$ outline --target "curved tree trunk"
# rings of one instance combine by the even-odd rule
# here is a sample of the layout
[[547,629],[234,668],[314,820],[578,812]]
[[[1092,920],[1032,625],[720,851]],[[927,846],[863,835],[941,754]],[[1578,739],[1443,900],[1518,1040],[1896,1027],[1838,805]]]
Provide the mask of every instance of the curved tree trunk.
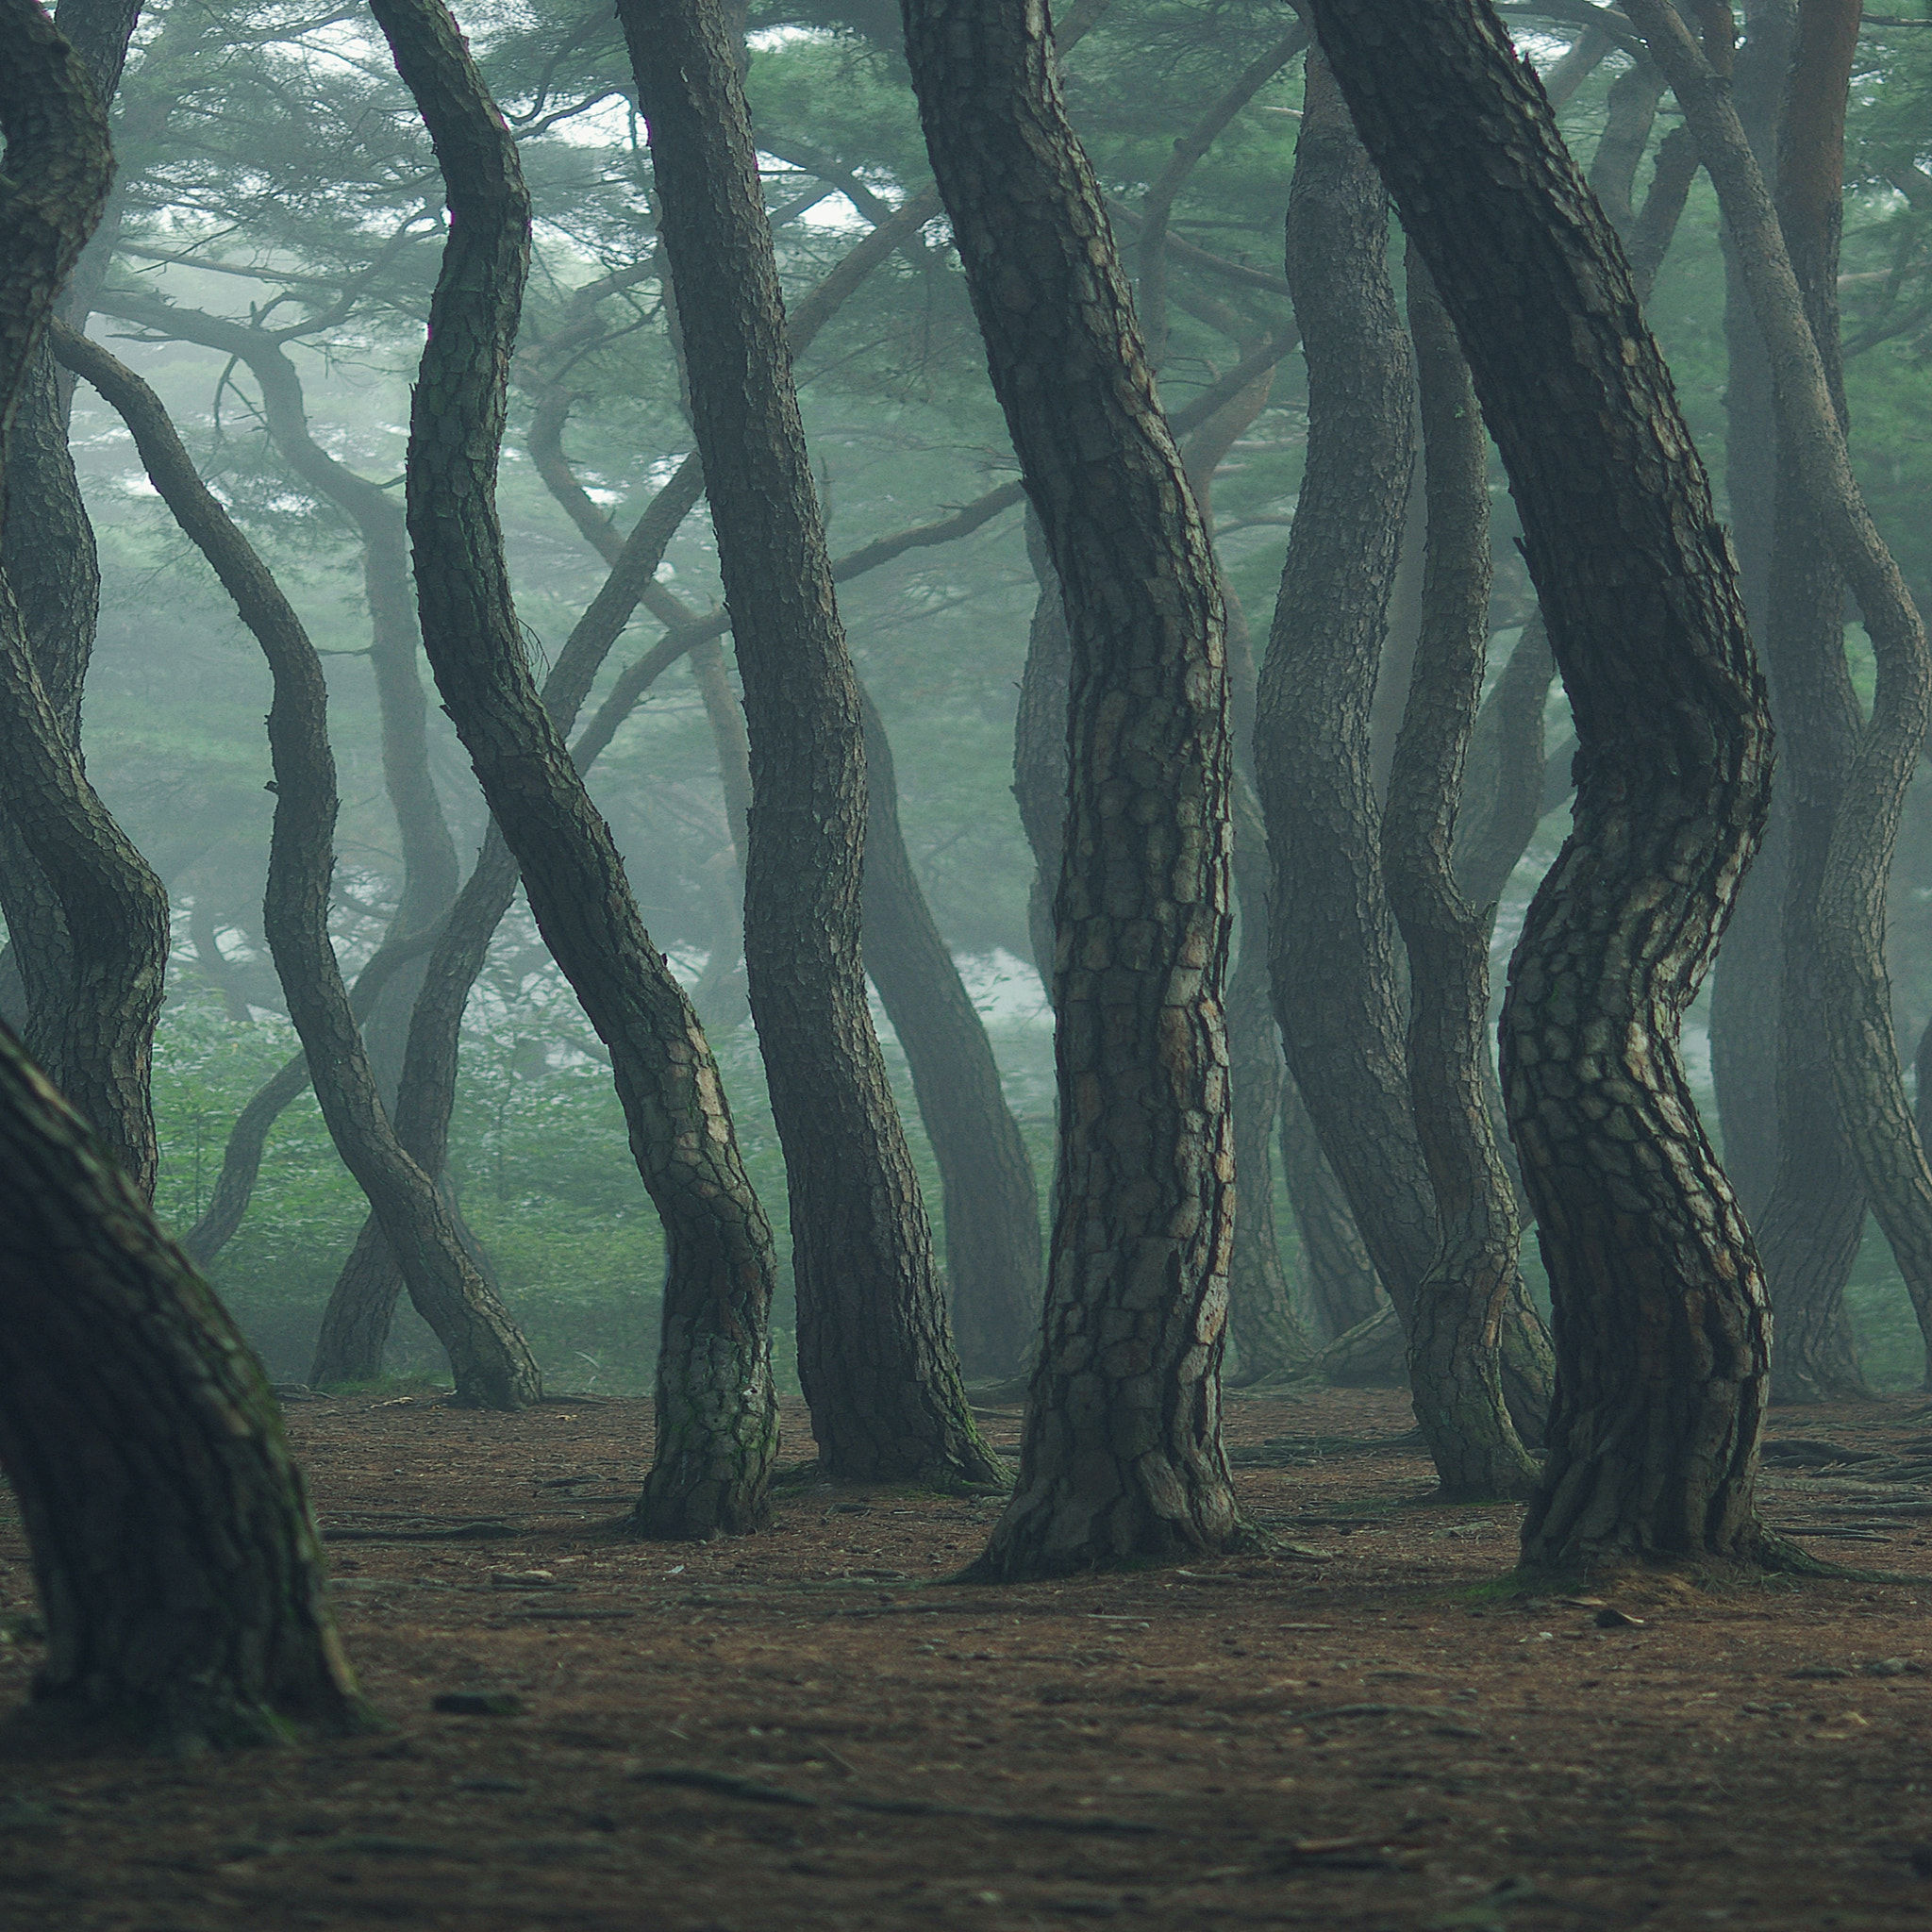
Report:
[[1437,1251],[1418,1291],[1408,1334],[1416,1409],[1448,1495],[1528,1495],[1537,1472],[1512,1426],[1502,1398],[1500,1335],[1505,1308],[1523,1292],[1519,1263],[1521,1234],[1510,1179],[1496,1148],[1488,1104],[1489,951],[1494,908],[1474,906],[1458,890],[1453,864],[1454,827],[1468,742],[1479,708],[1485,673],[1491,570],[1486,438],[1469,374],[1425,267],[1412,250],[1407,272],[1408,317],[1415,352],[1426,474],[1426,560],[1418,639],[1402,724],[1391,764],[1382,835],[1383,877],[1410,960],[1410,1009],[1406,1044],[1415,1127],[1435,1195],[1440,1228]]
[[866,807],[861,708],[841,629],[794,394],[777,275],[732,39],[711,0],[672,9],[657,0],[625,0],[619,10],[650,130],[660,231],[678,293],[691,404],[744,692],[752,758],[753,799],[746,866],[745,948],[750,994],[787,1168],[798,1308],[799,1366],[825,1473],[847,1478],[991,1477],[998,1465],[977,1436],[958,1376],[928,1224],[872,1024],[860,955],[860,868]]
[[1044,1340],[1029,1399],[1019,1488],[974,1574],[1003,1579],[1229,1546],[1242,1536],[1218,1428],[1234,1174],[1221,999],[1230,920],[1226,827],[1230,766],[1221,602],[1210,547],[1155,392],[1096,183],[1066,119],[1042,8],[1019,11],[993,0],[908,0],[906,41],[929,152],[951,218],[993,379],[1064,597],[1071,649],[1068,734],[1070,784],[1055,964],[1060,1143]]
[[[1884,945],[1887,891],[1905,795],[1918,766],[1932,708],[1932,658],[1920,613],[1868,511],[1852,468],[1831,381],[1769,192],[1738,116],[1678,18],[1651,0],[1636,0],[1631,13],[1678,95],[1714,183],[1770,359],[1778,407],[1779,462],[1857,599],[1878,667],[1873,711],[1849,763],[1817,891],[1819,967],[1832,995],[1824,1004],[1840,1119],[1928,1341],[1932,1341],[1932,1172],[1913,1124],[1896,1048]],[[1856,28],[1857,12],[1823,3],[1807,12],[1807,30],[1830,39]],[[1808,249],[1825,214],[1806,224]],[[1817,200],[1816,179],[1796,192]]]
[[512,142],[447,12],[435,0],[375,0],[375,10],[443,163],[454,219],[412,409],[408,496],[424,638],[441,690],[508,844],[519,858],[538,926],[608,1049],[638,1168],[665,1223],[666,1264],[656,1459],[632,1520],[640,1534],[675,1536],[751,1529],[761,1524],[777,1434],[767,1331],[774,1265],[770,1229],[745,1174],[718,1072],[691,1005],[643,930],[608,829],[594,809],[528,671],[494,511],[494,472],[504,425],[507,358],[528,266],[528,204]]
[[[94,533],[78,483],[70,445],[71,387],[43,343],[30,359],[6,431],[7,498],[0,563],[20,608],[25,639],[58,730],[78,760],[83,686],[97,630],[100,579]],[[98,985],[70,936],[59,894],[12,823],[0,811],[0,895],[25,1003],[21,1015],[27,1047],[56,1082],[76,1096],[92,1087],[95,1096],[77,1105],[101,1108],[102,1064],[90,1054],[94,1032],[104,1019],[111,1031],[119,1017],[93,1003],[115,989]],[[127,0],[65,0],[58,24],[105,105],[114,98],[140,6]],[[54,312],[84,326],[86,316],[85,273],[80,265],[56,302]],[[125,1124],[103,1123],[110,1140],[135,1148],[144,1138],[137,1108],[125,1097]]]
[[338,1732],[371,1727],[329,1609],[322,1547],[263,1374],[218,1300],[162,1233],[113,1158],[31,1066],[11,1036],[0,1033],[0,1461],[22,1509],[49,1640],[32,1691],[42,1713],[77,1722],[114,1743],[132,1739],[170,1750],[285,1741],[298,1727]]
[[99,391],[127,424],[148,475],[186,535],[205,553],[269,660],[275,692],[267,725],[276,794],[264,907],[264,928],[336,1150],[372,1202],[418,1308],[449,1356],[458,1401],[469,1406],[516,1409],[541,1397],[541,1376],[515,1325],[468,1256],[432,1178],[404,1150],[384,1109],[326,928],[338,802],[326,725],[327,691],[320,659],[296,615],[254,550],[199,478],[153,391],[95,343],[61,329],[58,344],[64,360]]
[[1503,1085],[1556,1298],[1560,1368],[1544,1478],[1524,1526],[1525,1561],[1560,1572],[1651,1555],[1749,1556],[1768,1549],[1752,1499],[1768,1373],[1767,1302],[1750,1235],[1698,1122],[1676,1052],[1682,1012],[1707,969],[1763,820],[1770,733],[1727,542],[1616,242],[1485,0],[1310,0],[1324,45],[1457,326],[1524,519],[1525,553],[1578,721],[1576,828],[1536,896],[1513,963],[1503,1024]]
[[[515,861],[493,824],[473,874],[458,896],[421,979],[405,1050],[395,1123],[398,1136],[416,1159],[432,1173],[441,1173],[456,1096],[462,1018],[492,938],[513,900],[519,877]],[[561,451],[561,416],[553,416],[542,436],[531,430],[532,460],[557,498],[611,569],[560,650],[542,686],[541,701],[560,735],[571,729],[603,664],[641,602],[650,599],[655,573],[675,535],[704,491],[702,464],[689,456],[651,500],[626,537],[619,538],[577,484]],[[310,1379],[319,1383],[377,1376],[402,1280],[373,1219],[366,1222],[325,1314]],[[887,254],[892,235],[916,225],[917,208],[909,207],[855,246],[802,301],[792,322],[794,341],[808,341]],[[734,839],[742,840],[741,809],[730,775],[741,752],[742,724],[734,696],[720,724],[719,742]],[[588,731],[571,754],[577,772],[585,774],[614,733],[613,722]],[[628,700],[634,704],[649,681],[638,679]],[[705,646],[687,644],[695,658]]]
[[[1289,215],[1288,269],[1308,360],[1310,429],[1307,460],[1261,684],[1257,756],[1275,874],[1273,974],[1290,1068],[1372,1257],[1407,1331],[1438,1243],[1438,1209],[1415,1125],[1396,980],[1396,934],[1380,875],[1379,810],[1371,777],[1371,716],[1387,605],[1395,572],[1413,462],[1413,393],[1407,342],[1386,271],[1386,194],[1319,56],[1312,56]],[[1460,1485],[1459,1398],[1450,1391],[1415,1390],[1417,1407],[1444,1482]],[[1511,1301],[1509,1322],[1540,1326],[1525,1299]],[[1500,1441],[1508,1424],[1499,1409],[1487,1427]]]
[[[1841,1128],[1832,1072],[1828,1008],[1840,993],[1826,974],[1818,928],[1818,898],[1834,826],[1864,720],[1850,677],[1843,640],[1844,578],[1796,477],[1779,474],[1767,613],[1760,629],[1778,737],[1787,841],[1781,993],[1777,1024],[1779,1145],[1774,1186],[1757,1224],[1776,1324],[1774,1393],[1787,1401],[1855,1400],[1866,1395],[1842,1295],[1861,1242],[1867,1205],[1857,1160]],[[1776,180],[1780,223],[1840,422],[1846,418],[1838,298],[1845,108],[1860,8],[1840,2],[1803,7],[1780,137]]]
[[[260,1372],[210,1293],[160,1234],[123,1148],[91,1134],[7,1034],[0,1036],[0,1457],[25,1517],[50,1636],[34,1688],[42,1707],[178,1748],[283,1737],[294,1723],[353,1728],[364,1716],[327,1607],[319,1545]],[[0,246],[0,422],[9,413],[51,317],[55,295],[101,210],[110,169],[105,117],[76,58],[32,0],[0,3],[0,112],[12,178]],[[7,736],[53,779],[38,859],[52,872],[65,836],[80,833],[94,873],[130,872],[129,853],[86,788],[69,740],[62,758],[47,750],[57,719],[30,662],[11,591],[0,592],[0,652],[7,700],[31,704]]]
[[[65,929],[67,987],[37,986],[28,972],[29,1030],[75,1107],[110,1146],[143,1196],[152,1197],[158,1165],[150,1091],[153,1032],[162,995],[168,932],[166,892],[86,780],[75,724],[84,655],[58,654],[52,692],[42,680],[13,590],[0,588],[0,809],[10,822],[15,853],[30,860]],[[38,9],[16,0],[11,16],[20,62],[0,77],[0,118],[19,183],[8,195],[5,237],[0,239],[0,388],[9,418],[38,361],[58,292],[101,215],[111,173],[104,110],[82,67]]]

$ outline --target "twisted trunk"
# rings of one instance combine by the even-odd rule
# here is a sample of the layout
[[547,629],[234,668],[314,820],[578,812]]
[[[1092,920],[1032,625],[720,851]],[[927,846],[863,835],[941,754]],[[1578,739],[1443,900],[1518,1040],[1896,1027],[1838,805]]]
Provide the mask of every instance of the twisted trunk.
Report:
[[1705,973],[1763,821],[1770,734],[1729,548],[1616,241],[1485,0],[1310,0],[1324,47],[1457,330],[1523,516],[1525,553],[1578,724],[1576,827],[1534,899],[1511,972],[1503,1022],[1503,1086],[1556,1299],[1559,1371],[1546,1470],[1524,1528],[1526,1562],[1562,1572],[1644,1555],[1758,1555],[1770,1548],[1753,1507],[1757,1442],[1768,1385],[1768,1308],[1752,1239],[1697,1119],[1677,1055],[1682,1012]]
[[1028,1404],[1019,1488],[974,1574],[1003,1579],[1230,1546],[1242,1536],[1220,1440],[1219,1382],[1234,1200],[1222,991],[1230,921],[1227,816],[1230,766],[1222,608],[1210,547],[1155,391],[1094,177],[1067,121],[1044,13],[987,0],[907,0],[907,48],[934,170],[950,215],[998,394],[1064,600],[1070,644],[1069,790],[1054,958],[1060,1148],[1044,1338]]
[[867,801],[859,697],[841,625],[796,401],[776,270],[732,38],[714,0],[673,9],[657,0],[629,0],[619,9],[650,132],[663,242],[677,290],[691,406],[744,692],[754,783],[746,864],[745,952],[750,995],[788,1172],[801,1374],[826,1473],[859,1478],[992,1477],[997,1464],[977,1437],[959,1378],[927,1222],[870,1016],[860,956],[860,871]]
[[[139,1734],[172,1748],[281,1738],[296,1723],[351,1729],[365,1719],[328,1610],[318,1541],[261,1374],[211,1294],[162,1236],[120,1148],[92,1134],[6,1033],[0,1039],[0,1461],[21,1504],[48,1627],[48,1653],[34,1684],[42,1710]],[[101,210],[110,170],[105,117],[78,60],[32,0],[0,0],[0,124],[7,133],[8,221],[0,231],[0,424],[9,415],[51,318],[56,294]],[[56,830],[85,830],[97,868],[117,860],[110,820],[95,826],[70,742],[63,759],[46,749],[57,720],[30,660],[11,591],[0,591],[0,648],[8,703],[25,696],[31,711],[8,726],[7,753],[22,745],[59,781],[48,815]],[[43,866],[64,856],[52,837],[35,854]]]
[[[1273,975],[1290,1066],[1319,1139],[1405,1330],[1411,1329],[1438,1241],[1438,1209],[1416,1128],[1396,980],[1396,934],[1380,874],[1380,815],[1372,773],[1372,706],[1413,463],[1413,390],[1407,340],[1386,272],[1386,195],[1323,62],[1312,56],[1289,214],[1288,268],[1309,367],[1309,451],[1261,684],[1257,759],[1275,873]],[[1466,1448],[1458,1391],[1416,1387],[1416,1403],[1444,1482],[1459,1485]],[[1510,1303],[1511,1326],[1528,1326],[1525,1359],[1537,1351],[1535,1312],[1520,1295]],[[1503,1441],[1509,1424],[1500,1410],[1482,1425],[1489,1441]],[[1437,1363],[1428,1351],[1412,1367]]]
[[97,344],[63,329],[57,341],[63,360],[97,389],[127,424],[148,475],[186,535],[204,552],[268,659],[275,691],[267,726],[276,791],[263,925],[336,1149],[371,1201],[416,1305],[449,1356],[458,1403],[514,1410],[541,1398],[541,1376],[513,1322],[470,1258],[431,1175],[408,1157],[386,1113],[329,938],[327,921],[338,798],[326,727],[327,691],[320,659],[294,611],[248,541],[202,483],[154,391]]
[[[1818,966],[1832,994],[1823,1005],[1840,1121],[1927,1338],[1932,1341],[1932,1171],[1912,1122],[1896,1047],[1884,945],[1887,890],[1906,793],[1918,766],[1932,706],[1932,658],[1920,614],[1866,507],[1852,469],[1832,381],[1761,171],[1725,91],[1676,18],[1651,0],[1639,0],[1631,14],[1673,83],[1715,185],[1769,358],[1778,407],[1779,466],[1856,598],[1877,660],[1874,708],[1848,762],[1817,890]],[[1820,37],[1824,73],[1850,60],[1849,50],[1829,43],[1856,28],[1857,13],[1824,0],[1810,0],[1801,10],[1807,35]],[[1808,251],[1829,221],[1829,190],[1814,174],[1793,191],[1818,210],[1800,225]],[[1802,90],[1794,98],[1802,112],[1836,114],[1830,80],[1807,103]]]
[[[28,995],[28,1031],[75,1107],[110,1146],[144,1197],[152,1197],[158,1163],[149,1088],[154,1027],[162,995],[169,918],[163,887],[108,812],[84,774],[75,727],[83,654],[53,653],[49,689],[12,586],[0,590],[0,808],[11,835],[0,860],[25,858],[13,879],[33,890],[41,936],[64,933],[63,942],[38,956],[25,943],[17,946]],[[101,214],[111,173],[104,108],[76,58],[34,8],[16,5],[13,22],[21,63],[0,81],[0,121],[6,127],[8,192],[6,234],[0,241],[0,392],[7,404],[6,430],[44,354],[44,336],[57,297]],[[21,479],[8,474],[7,495],[17,498]],[[9,919],[22,901],[9,891]]]

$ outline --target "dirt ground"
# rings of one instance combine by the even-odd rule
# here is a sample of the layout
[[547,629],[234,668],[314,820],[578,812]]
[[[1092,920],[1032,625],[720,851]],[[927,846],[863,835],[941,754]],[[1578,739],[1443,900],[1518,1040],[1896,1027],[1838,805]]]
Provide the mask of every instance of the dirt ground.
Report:
[[[625,1543],[608,1530],[645,1463],[648,1405],[584,1401],[498,1418],[416,1398],[290,1401],[287,1412],[331,1544],[348,1641],[388,1734],[225,1758],[0,1764],[0,1926],[47,1932],[200,1932],[404,1925],[481,1932],[824,1932],[934,1925],[1009,1932],[1105,1920],[1170,1929],[1288,1924],[1391,1932],[1536,1932],[1554,1927],[1893,1927],[1931,1912],[1932,1423],[1922,1397],[1778,1415],[1764,1514],[1839,1559],[1926,1580],[1694,1587],[1664,1577],[1596,1601],[1504,1598],[1516,1511],[1436,1506],[1398,1395],[1326,1391],[1228,1401],[1242,1503],[1274,1543],[1261,1555],[1044,1586],[966,1590],[941,1580],[977,1551],[997,1500],[793,1482],[769,1535],[697,1547]],[[33,1606],[18,1526],[0,1531],[0,1607]],[[30,1639],[0,1646],[1,1699],[23,1691],[36,1651]],[[787,1413],[787,1463],[810,1454],[805,1416]],[[471,1715],[432,1707],[463,1693],[514,1710]],[[985,1419],[995,1442],[1015,1441],[1017,1415]]]

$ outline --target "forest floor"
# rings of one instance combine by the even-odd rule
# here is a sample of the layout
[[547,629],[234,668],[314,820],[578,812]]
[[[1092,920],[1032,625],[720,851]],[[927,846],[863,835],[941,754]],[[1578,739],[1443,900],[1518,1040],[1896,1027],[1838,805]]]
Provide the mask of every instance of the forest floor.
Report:
[[[648,1404],[564,1401],[515,1418],[458,1411],[429,1397],[291,1401],[290,1424],[331,1545],[347,1641],[387,1734],[196,1760],[0,1761],[0,1926],[58,1932],[269,1932],[296,1927],[437,1926],[454,1932],[841,1932],[928,1925],[1016,1932],[1105,1921],[1168,1929],[1289,1924],[1380,1932],[1532,1932],[1569,1927],[1893,1927],[1932,1914],[1932,1462],[1924,1398],[1776,1413],[1763,1513],[1825,1554],[1926,1582],[1642,1580],[1597,1600],[1507,1596],[1517,1510],[1436,1505],[1398,1394],[1327,1391],[1229,1398],[1229,1439],[1244,1507],[1274,1541],[1261,1555],[1027,1587],[958,1588],[943,1580],[977,1552],[998,1501],[796,1480],[782,1488],[771,1534],[703,1546],[638,1545],[610,1533],[645,1464]],[[0,1606],[29,1610],[32,1588],[17,1526],[0,1530]],[[0,1647],[0,1700],[24,1692],[36,1644]],[[504,1715],[434,1709],[449,1693],[515,1701]],[[807,1419],[787,1411],[787,1463],[810,1453]],[[1017,1414],[986,1418],[992,1441],[1014,1443]]]

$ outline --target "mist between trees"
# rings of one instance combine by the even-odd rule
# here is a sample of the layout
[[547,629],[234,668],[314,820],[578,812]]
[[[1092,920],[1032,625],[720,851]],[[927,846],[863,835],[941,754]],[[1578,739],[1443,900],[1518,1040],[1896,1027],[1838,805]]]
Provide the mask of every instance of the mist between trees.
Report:
[[[169,928],[150,1125],[141,1005],[160,955],[107,941],[23,828],[25,780],[0,844],[0,1005],[140,1180],[279,1381],[442,1375],[463,1391],[658,1391],[667,1216],[724,1191],[772,1265],[772,1374],[850,1423],[853,1464],[903,1473],[976,1465],[958,1374],[1008,1381],[1028,1372],[1052,1244],[1056,897],[1069,1200],[1166,1187],[1158,1239],[1200,1238],[1232,1269],[1230,1376],[1395,1381],[1424,1358],[1422,1409],[1452,1490],[1525,1492],[1550,1394],[1542,1162],[1518,1168],[1549,1056],[1574,739],[1565,683],[1580,696],[1584,791],[1572,867],[1636,849],[1630,801],[1590,790],[1621,757],[1724,835],[1661,868],[1695,899],[1631,1009],[1674,1014],[1702,977],[1769,814],[1714,974],[1657,1088],[1679,1154],[1657,1158],[1735,1190],[1723,1241],[1759,1228],[1781,1341],[1781,1392],[1820,1396],[1923,1379],[1932,1317],[1932,1177],[1908,1107],[1932,1017],[1932,805],[1914,783],[1932,581],[1932,30],[1756,0],[1686,38],[1669,7],[1508,6],[1593,195],[1655,443],[1731,530],[1742,607],[1713,575],[1714,691],[1744,691],[1747,610],[1783,751],[1747,721],[1689,778],[1607,625],[1615,563],[1559,556],[1549,506],[1593,501],[1643,548],[1602,477],[1565,480],[1523,342],[1478,338],[1511,291],[1443,271],[1461,244],[1393,123],[1377,129],[1357,8],[1083,3],[1058,24],[1058,76],[1012,22],[982,21],[972,73],[911,9],[754,7],[722,27],[758,174],[739,229],[679,217],[674,173],[730,115],[651,97],[659,9],[525,5],[464,10],[475,66],[445,99],[421,8],[340,11],[168,1],[135,28],[111,115],[118,168],[104,217],[62,300],[79,329],[151,386],[223,514],[291,607],[277,648],[221,591],[208,543],[128,426],[142,406],[85,344],[57,340],[29,371],[9,459],[8,570],[48,709],[157,889],[141,903]],[[1107,960],[1167,934],[1172,984],[1208,974],[1179,1108],[1206,1139],[1091,1142],[1084,1111],[1139,1107],[1107,1054]],[[977,174],[960,101],[1065,108],[1070,159],[1049,181]],[[1154,702],[1108,654],[1158,608],[1203,641],[1195,669],[1126,730],[1119,707]],[[1178,805],[1170,840],[1109,845],[1138,730],[1160,749]],[[878,1390],[832,1393],[862,1307],[922,1394],[875,1441]],[[262,730],[311,643],[327,680],[300,780]],[[737,1135],[726,1168],[700,1185],[649,1137],[687,1104]],[[100,84],[119,68],[104,0],[63,0],[58,17]],[[1489,1065],[1504,971],[1525,927],[1517,1062]],[[1702,75],[1732,74],[1735,125],[1685,114]],[[1809,416],[1776,330],[1792,317],[1817,365]],[[1064,1200],[1055,1281],[1122,1204],[1076,1232]],[[1173,1316],[1219,1350],[1219,1288]],[[1445,1279],[1487,1284],[1456,1321],[1431,1314]],[[776,281],[742,266],[768,213]],[[1084,371],[1142,374],[1088,405]],[[301,1062],[337,1041],[319,1105]],[[501,1309],[454,1348],[458,1307]],[[1690,582],[1662,537],[1644,567]]]

